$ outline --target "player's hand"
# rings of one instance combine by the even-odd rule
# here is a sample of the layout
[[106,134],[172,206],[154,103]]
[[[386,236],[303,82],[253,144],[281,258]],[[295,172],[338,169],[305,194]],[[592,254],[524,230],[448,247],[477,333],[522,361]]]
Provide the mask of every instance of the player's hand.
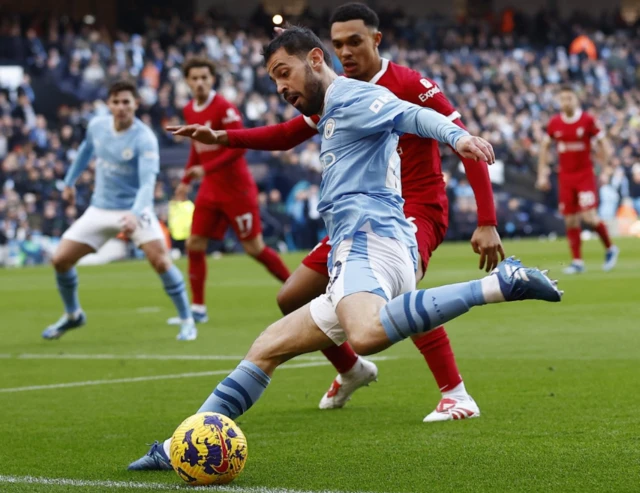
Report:
[[198,124],[191,124],[193,125],[171,126],[166,127],[166,131],[171,131],[175,135],[188,137],[201,143],[209,145],[213,145],[218,144],[223,145],[222,137],[227,133],[223,131],[216,131],[206,126]]
[[495,154],[492,146],[489,142],[482,138],[469,135],[459,138],[456,144],[456,150],[462,157],[479,161],[484,161],[489,164],[493,164],[495,161]]
[[127,236],[131,235],[137,227],[138,221],[137,217],[133,213],[129,212],[123,215],[120,220],[121,232]]
[[185,173],[190,179],[193,179],[197,180],[202,179],[205,175],[205,171],[203,166],[199,165],[195,165],[188,168]]
[[68,203],[70,205],[75,205],[76,195],[76,191],[75,187],[65,186],[62,192],[62,199]]
[[186,201],[191,188],[189,184],[184,183],[180,183],[175,190],[173,200],[181,202]]
[[471,239],[471,244],[475,253],[480,254],[479,269],[489,272],[496,268],[499,262],[505,259],[505,254],[499,234],[494,226],[478,226],[475,231]]
[[542,191],[548,191],[551,189],[551,185],[549,179],[546,177],[538,177],[537,181],[536,182],[536,188]]

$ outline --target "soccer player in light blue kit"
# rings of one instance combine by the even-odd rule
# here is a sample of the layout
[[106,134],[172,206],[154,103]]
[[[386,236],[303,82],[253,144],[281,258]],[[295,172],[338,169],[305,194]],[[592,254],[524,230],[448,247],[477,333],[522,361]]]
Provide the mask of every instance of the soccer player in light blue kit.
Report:
[[[270,42],[264,53],[268,71],[284,98],[306,116],[320,115],[318,130],[322,137],[321,160],[324,167],[319,208],[325,222],[332,247],[329,263],[331,280],[325,294],[273,324],[260,335],[238,367],[216,387],[198,411],[220,413],[234,419],[246,412],[262,395],[277,367],[295,356],[349,341],[359,355],[373,354],[415,334],[428,331],[467,312],[471,307],[492,303],[533,299],[558,302],[562,294],[544,272],[526,267],[513,258],[503,261],[493,273],[483,279],[424,290],[415,290],[416,251],[415,236],[403,213],[403,200],[400,193],[400,160],[396,150],[400,133],[410,133],[449,144],[463,156],[492,163],[495,159],[491,146],[484,140],[470,135],[438,113],[400,100],[384,87],[339,77],[330,68],[329,54],[317,37],[306,28],[292,27]],[[130,465],[133,470],[169,469],[170,439],[162,443],[156,441],[147,454]],[[193,125],[178,128],[175,132],[208,144],[215,141],[215,132],[204,126]]]
[[137,91],[133,82],[121,81],[113,84],[109,90],[108,105],[112,115],[93,118],[75,160],[66,175],[63,198],[72,203],[75,199],[75,182],[88,165],[92,156],[96,155],[96,169],[95,188],[89,208],[64,234],[53,259],[57,284],[65,309],[65,314],[42,333],[44,339],[58,339],[69,330],[81,327],[86,323],[86,317],[80,305],[78,295],[78,277],[75,266],[81,258],[96,251],[110,239],[123,232],[142,249],[154,269],[159,275],[166,291],[177,309],[182,322],[178,340],[194,340],[197,335],[182,274],[170,259],[163,232],[152,208],[156,177],[159,171],[159,158],[158,141],[151,129],[134,116],[137,106]]

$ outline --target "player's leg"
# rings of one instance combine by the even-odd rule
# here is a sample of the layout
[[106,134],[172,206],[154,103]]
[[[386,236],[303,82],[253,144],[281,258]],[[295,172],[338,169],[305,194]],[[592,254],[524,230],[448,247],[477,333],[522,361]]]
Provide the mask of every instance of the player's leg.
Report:
[[585,268],[581,250],[581,233],[580,210],[577,191],[572,180],[562,176],[559,181],[559,209],[564,218],[565,227],[572,258],[571,264],[563,270],[567,274],[576,274],[584,272]]
[[[196,412],[216,412],[234,419],[243,414],[256,403],[266,389],[276,368],[297,355],[319,350],[333,343],[329,336],[319,329],[312,318],[308,304],[271,325],[257,338],[242,362],[224,379],[216,387]],[[155,442],[147,454],[129,465],[129,470],[171,470],[169,459],[170,438],[162,442]]]
[[[366,386],[376,379],[378,371],[375,364],[360,357],[355,353],[347,341],[340,345],[332,345],[321,351],[339,373],[321,399],[319,409],[333,409],[343,407],[357,389]],[[321,296],[326,291],[329,278],[327,263],[331,248],[326,237],[303,259],[301,265],[294,271],[284,284],[278,294],[278,304],[281,310],[285,315]]]
[[609,271],[615,267],[619,254],[619,248],[613,244],[610,238],[607,226],[597,214],[597,194],[598,192],[596,179],[594,175],[585,175],[584,180],[580,186],[578,194],[578,201],[580,208],[580,218],[582,222],[597,233],[605,248],[605,260],[602,267],[604,271]]
[[192,316],[183,276],[179,269],[172,262],[162,230],[155,215],[150,211],[145,211],[142,215],[138,226],[131,236],[132,241],[144,252],[149,262],[160,278],[164,287],[165,291],[172,301],[178,313],[181,323],[181,330],[177,337],[180,340],[193,340],[198,336]]
[[[207,274],[207,265],[206,252],[208,244],[208,238],[212,236],[223,236],[225,231],[220,231],[219,223],[224,223],[224,229],[227,224],[223,214],[220,210],[201,203],[196,203],[193,215],[190,235],[186,242],[186,248],[188,259],[188,269],[192,300],[191,308],[193,317],[196,323],[206,323],[208,318],[205,300],[205,289]],[[179,320],[175,318],[168,320],[172,324],[178,324]]]
[[[355,351],[359,354],[373,354],[413,335],[429,331],[469,311],[472,307],[492,303],[527,300],[561,301],[561,293],[543,271],[523,266],[519,261],[512,258],[503,261],[493,273],[479,280],[408,292],[413,287],[404,283],[413,282],[413,269],[408,251],[396,241],[368,234],[363,240],[357,232],[347,257],[346,275],[340,273],[341,264],[337,264],[338,272],[332,282],[338,287],[333,289],[338,319]],[[372,298],[376,295],[383,299],[404,291],[386,304]],[[381,289],[370,289],[378,282]],[[341,255],[338,249],[336,259]]]
[[[476,417],[480,416],[480,411],[475,401],[468,393],[458,368],[450,340],[443,325],[423,334],[410,337],[413,343],[424,358],[435,380],[441,394],[441,398],[434,411],[424,418],[424,422],[443,421]],[[425,210],[424,205],[414,209],[408,203],[405,207],[405,212],[414,228],[418,247],[418,267],[416,275],[417,284],[421,281],[425,274],[432,254],[443,240],[447,229],[446,224],[435,222],[431,217],[438,217],[441,213],[437,210]]]
[[286,281],[290,275],[289,270],[276,251],[265,245],[262,232],[259,207],[256,195],[242,203],[225,204],[225,213],[237,236],[240,241],[245,252],[251,256],[264,266],[273,276],[282,282]]
[[116,235],[119,227],[118,222],[119,216],[115,212],[89,207],[85,213],[63,234],[62,240],[53,257],[52,261],[56,274],[56,283],[65,308],[65,314],[55,323],[47,327],[41,336],[46,339],[57,339],[69,330],[80,327],[86,323],[86,317],[81,308],[78,297],[78,277],[76,267],[77,262],[85,256],[99,250],[104,243]]

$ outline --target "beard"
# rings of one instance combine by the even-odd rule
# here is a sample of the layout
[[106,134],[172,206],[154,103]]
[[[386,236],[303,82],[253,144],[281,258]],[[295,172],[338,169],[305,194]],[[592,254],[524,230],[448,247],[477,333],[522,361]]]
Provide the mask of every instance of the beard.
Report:
[[321,80],[314,73],[308,65],[305,66],[305,79],[303,99],[305,101],[300,103],[298,110],[305,116],[310,116],[321,113],[324,103],[324,99],[326,91]]

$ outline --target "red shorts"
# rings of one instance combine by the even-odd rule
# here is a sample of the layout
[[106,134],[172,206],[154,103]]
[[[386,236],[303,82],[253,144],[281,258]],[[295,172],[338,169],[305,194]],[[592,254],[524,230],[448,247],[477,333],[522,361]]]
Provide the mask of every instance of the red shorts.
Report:
[[598,207],[598,188],[595,174],[591,170],[587,173],[559,175],[559,207],[560,213],[566,216],[575,214]]
[[[443,241],[447,230],[446,219],[442,218],[442,214],[434,208],[422,205],[405,204],[404,212],[407,218],[413,227],[417,242],[418,247],[418,251],[423,263],[423,270],[426,272],[430,257],[435,250]],[[303,259],[302,264],[324,276],[329,277],[327,265],[329,254],[332,248],[328,243],[330,237],[326,237]]]
[[222,240],[229,226],[233,228],[239,240],[244,241],[253,239],[262,232],[261,225],[259,207],[257,200],[248,200],[244,198],[236,202],[216,203],[196,203],[193,215],[191,230],[191,234],[206,237],[217,240]]

